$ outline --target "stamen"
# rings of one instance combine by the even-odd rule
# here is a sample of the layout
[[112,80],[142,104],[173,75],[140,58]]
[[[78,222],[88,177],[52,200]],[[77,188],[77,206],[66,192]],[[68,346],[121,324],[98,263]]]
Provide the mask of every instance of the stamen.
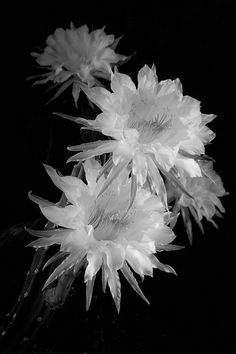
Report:
[[139,141],[141,143],[149,143],[155,139],[156,139],[158,135],[170,128],[172,124],[172,116],[168,110],[167,108],[165,112],[161,114],[159,113],[156,114],[154,119],[146,119],[140,120],[140,118],[135,115],[129,122],[128,127],[136,129],[139,133],[140,134]]

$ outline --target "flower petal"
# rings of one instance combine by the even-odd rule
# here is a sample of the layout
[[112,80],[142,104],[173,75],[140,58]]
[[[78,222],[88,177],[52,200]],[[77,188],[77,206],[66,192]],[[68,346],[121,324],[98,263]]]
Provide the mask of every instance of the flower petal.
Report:
[[125,256],[125,251],[123,247],[113,242],[114,243],[108,243],[104,249],[104,252],[106,256],[106,262],[108,267],[111,272],[116,271],[122,267],[124,262]]
[[138,283],[133,274],[127,263],[126,261],[121,269],[121,273],[122,272],[124,276],[131,286],[143,300],[149,304],[149,302],[148,300],[143,293],[138,284]]
[[107,270],[108,282],[109,287],[117,309],[118,314],[120,310],[121,291],[121,285],[118,272],[116,271],[111,272],[110,270]]
[[47,173],[50,177],[55,185],[61,190],[64,192],[69,202],[76,205],[79,201],[79,199],[82,193],[88,193],[87,191],[87,187],[84,182],[80,179],[76,177],[72,176],[59,176],[55,169],[47,165],[44,165],[45,168]]
[[91,281],[101,267],[102,265],[103,257],[102,253],[98,250],[89,250],[87,254],[87,260],[88,264],[85,271],[84,280],[86,283],[89,279]]
[[138,250],[130,245],[128,245],[126,251],[126,259],[127,261],[136,273],[142,276],[147,275],[151,276],[153,275],[153,271],[152,264],[148,256]]

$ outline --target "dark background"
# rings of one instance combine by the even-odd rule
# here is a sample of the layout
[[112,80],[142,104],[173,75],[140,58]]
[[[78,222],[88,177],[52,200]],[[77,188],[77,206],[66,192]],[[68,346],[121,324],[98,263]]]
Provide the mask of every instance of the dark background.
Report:
[[[235,61],[233,54],[235,43],[235,20],[234,1],[212,1],[168,1],[144,2],[134,5],[115,2],[84,3],[78,1],[50,4],[37,3],[9,6],[1,10],[2,23],[6,19],[2,31],[2,68],[1,167],[1,230],[20,222],[26,222],[38,215],[38,210],[27,197],[28,190],[54,202],[59,196],[43,170],[42,163],[47,163],[65,173],[70,173],[71,166],[65,165],[65,161],[70,155],[65,146],[79,143],[79,126],[51,115],[58,110],[68,113],[75,110],[68,91],[59,99],[45,106],[52,92],[46,93],[46,86],[31,86],[33,82],[25,81],[27,77],[38,73],[35,63],[30,53],[38,47],[44,48],[46,37],[59,27],[68,28],[71,20],[77,27],[86,23],[91,28],[96,29],[106,25],[106,34],[124,35],[117,48],[118,53],[129,55],[136,52],[131,61],[119,69],[136,80],[137,71],[146,63],[150,66],[155,63],[159,80],[180,78],[185,93],[201,101],[203,113],[213,113],[218,116],[209,126],[216,134],[216,138],[206,149],[206,153],[216,160],[215,169],[221,176],[230,195],[223,198],[226,213],[224,219],[218,219],[219,230],[206,223],[204,237],[195,229],[193,246],[171,254],[161,254],[160,260],[173,266],[178,274],[178,278],[155,270],[153,279],[146,278],[141,287],[152,304],[148,306],[122,281],[121,313],[117,316],[110,294],[102,295],[99,287],[95,287],[95,294],[89,313],[85,312],[85,287],[81,279],[74,292],[62,309],[58,311],[48,328],[39,334],[29,352],[36,353],[151,353],[226,354],[235,352],[234,336],[235,322],[235,292],[233,288],[235,282],[234,257],[235,218],[233,201],[235,189]],[[0,320],[10,309],[20,292],[24,278],[34,253],[33,249],[25,248],[29,240],[25,237],[4,243],[1,249],[1,297]],[[178,237],[179,243],[188,243],[184,231],[180,226]]]

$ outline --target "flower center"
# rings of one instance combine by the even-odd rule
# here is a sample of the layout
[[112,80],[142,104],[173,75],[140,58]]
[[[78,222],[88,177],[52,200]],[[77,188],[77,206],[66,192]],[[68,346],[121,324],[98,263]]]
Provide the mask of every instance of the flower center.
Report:
[[120,210],[116,211],[108,212],[106,213],[103,209],[98,206],[97,206],[91,214],[88,223],[92,225],[94,229],[94,238],[99,241],[102,240],[113,240],[117,237],[121,230],[125,229],[129,223],[127,217],[124,217],[124,215]]
[[139,140],[138,138],[139,143],[143,144],[152,142],[155,138],[156,140],[158,136],[171,127],[172,123],[172,115],[168,107],[161,107],[161,112],[158,112],[158,108],[157,105],[151,102],[146,102],[145,100],[141,99],[138,103],[134,103],[130,111],[127,127],[136,129],[139,133]]

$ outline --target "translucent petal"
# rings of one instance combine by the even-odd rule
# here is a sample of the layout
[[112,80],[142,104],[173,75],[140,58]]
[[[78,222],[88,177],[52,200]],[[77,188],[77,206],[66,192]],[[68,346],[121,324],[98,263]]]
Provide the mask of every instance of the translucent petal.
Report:
[[142,91],[151,90],[152,92],[155,90],[157,83],[157,79],[155,67],[154,65],[153,68],[149,68],[147,65],[143,65],[145,66],[141,68],[138,73],[138,90],[144,90]]
[[55,185],[61,190],[64,192],[69,202],[73,204],[77,204],[82,193],[88,193],[87,191],[87,187],[82,180],[76,177],[72,176],[59,176],[55,169],[47,165],[44,165],[46,171],[52,180]]
[[147,160],[145,155],[140,153],[136,153],[134,157],[132,162],[133,162],[132,170],[134,175],[136,175],[137,179],[137,181],[142,187],[144,183],[145,183],[147,174]]
[[72,115],[65,114],[61,112],[55,112],[52,114],[59,116],[63,118],[71,121],[76,123],[84,125],[89,126],[93,124],[93,123],[92,119],[91,121],[83,118],[71,116]]
[[55,206],[55,204],[48,201],[42,198],[35,195],[30,191],[28,194],[29,199],[36,203],[37,204],[42,208],[44,207]]
[[152,276],[153,273],[152,264],[148,256],[139,251],[135,248],[129,245],[128,246],[126,250],[126,259],[127,261],[136,273],[142,275],[140,276],[148,275]]
[[181,207],[181,212],[184,224],[186,229],[186,233],[187,233],[190,245],[192,245],[193,236],[192,227],[192,222],[190,218],[190,214],[189,213],[188,208],[184,207]]
[[106,255],[106,261],[107,265],[111,272],[115,271],[119,269],[123,266],[123,264],[125,257],[125,252],[123,248],[123,247],[118,244],[114,243],[109,243],[104,249],[104,251]]
[[177,275],[175,270],[170,266],[162,263],[158,261],[158,260],[154,255],[150,255],[150,257],[152,261],[154,267],[159,269],[165,272],[170,273],[174,273],[172,274]]
[[120,269],[122,273],[131,286],[143,300],[149,304],[149,302],[148,300],[143,293],[138,284],[138,283],[133,274],[126,261],[121,269]]
[[77,105],[77,103],[80,95],[81,89],[80,83],[78,82],[74,82],[73,85],[72,90],[72,94],[76,107]]
[[43,290],[54,281],[59,277],[65,272],[72,268],[78,260],[78,258],[82,259],[85,255],[85,251],[78,254],[72,254],[67,257],[53,272],[49,277],[46,282],[43,288]]
[[65,230],[68,234],[68,230],[64,229],[60,229],[42,230],[35,230],[27,228],[25,228],[26,231],[32,235],[38,237],[42,237],[46,238],[57,235],[59,236],[61,235],[62,237],[65,233]]
[[176,167],[182,169],[187,172],[187,174],[191,177],[197,177],[202,176],[201,170],[199,165],[198,164],[195,160],[190,158],[180,157],[180,155],[177,156],[175,163]]
[[60,251],[58,252],[54,255],[44,264],[43,269],[43,270],[50,265],[55,262],[62,258],[65,258],[67,255],[67,258],[69,254],[66,252],[62,252]]
[[121,285],[118,273],[117,271],[113,271],[113,272],[108,271],[108,284],[117,309],[118,314],[120,310],[121,291]]
[[88,264],[85,271],[84,280],[86,283],[88,280],[92,280],[92,278],[96,275],[98,271],[101,267],[102,265],[102,253],[98,250],[96,250],[92,251],[92,250],[88,252],[87,257]]
[[44,238],[38,239],[34,241],[33,241],[27,245],[27,247],[42,248],[47,248],[52,245],[56,243],[59,244],[60,244],[60,240],[54,240],[56,239],[49,237],[51,238]]
[[60,96],[73,82],[73,79],[68,79],[70,80],[65,81],[61,86],[56,92],[53,96],[47,103],[47,104],[49,103]]
[[86,87],[83,87],[83,90],[89,99],[94,103],[102,110],[110,110],[111,106],[111,93],[107,90],[101,87],[94,87],[90,89]]
[[95,156],[101,155],[105,153],[109,153],[113,151],[113,150],[116,146],[117,143],[114,141],[108,141],[110,142],[105,142],[101,145],[98,147],[94,149],[91,149],[88,151],[81,152],[69,158],[67,162],[76,161],[87,160],[85,159],[91,158]]
[[93,292],[94,285],[96,277],[95,275],[92,279],[87,281],[86,284],[86,310],[87,312],[89,308],[91,303]]
[[109,140],[106,141],[102,140],[97,140],[97,141],[85,143],[78,145],[72,146],[68,146],[68,150],[71,151],[81,151],[93,149],[97,148],[104,144],[112,142]]
[[89,159],[85,161],[83,165],[88,186],[91,191],[94,190],[97,184],[96,179],[97,181],[97,177],[101,169],[101,164],[100,166],[99,162],[94,159]]
[[111,88],[114,93],[118,95],[120,95],[122,94],[124,89],[126,88],[135,93],[136,92],[136,88],[135,85],[129,76],[124,74],[119,73],[115,73],[111,81]]
[[55,206],[44,207],[40,207],[41,210],[44,216],[49,220],[55,224],[66,228],[76,229],[80,229],[83,225],[84,213],[83,209],[77,206],[71,205],[69,205],[63,208]]

